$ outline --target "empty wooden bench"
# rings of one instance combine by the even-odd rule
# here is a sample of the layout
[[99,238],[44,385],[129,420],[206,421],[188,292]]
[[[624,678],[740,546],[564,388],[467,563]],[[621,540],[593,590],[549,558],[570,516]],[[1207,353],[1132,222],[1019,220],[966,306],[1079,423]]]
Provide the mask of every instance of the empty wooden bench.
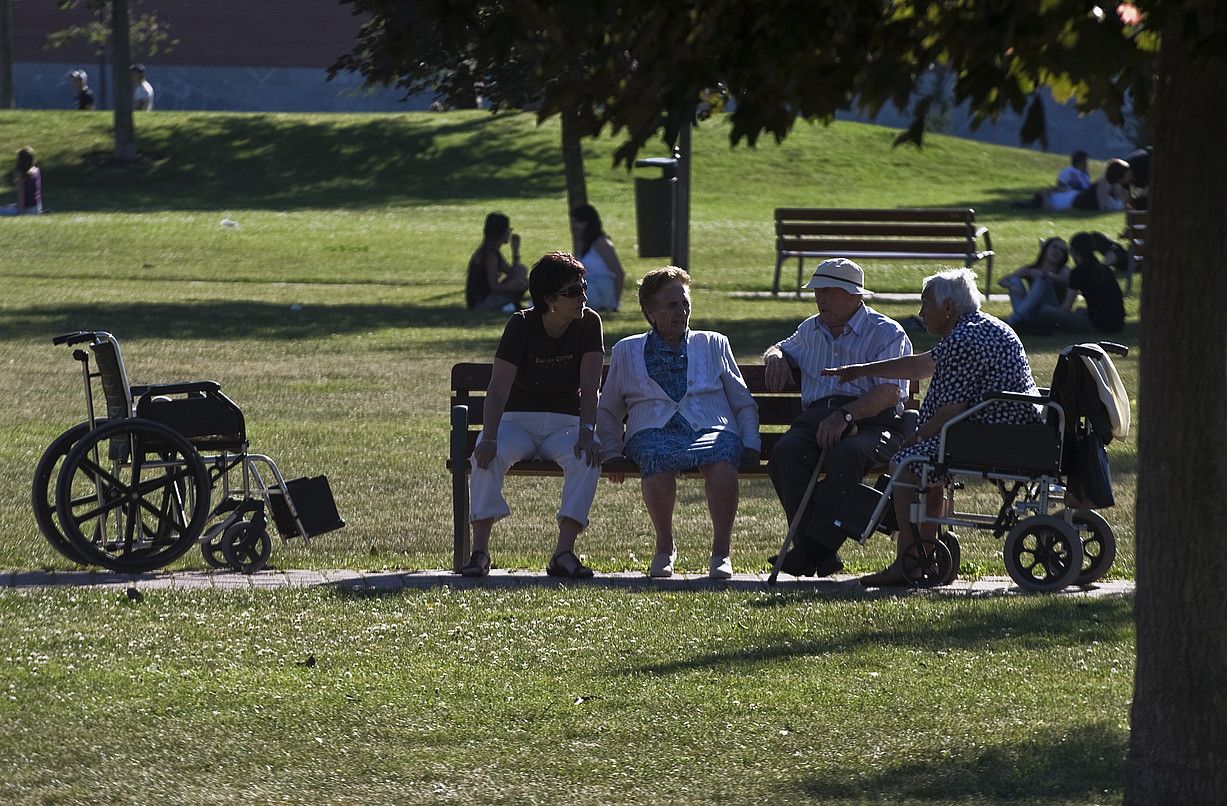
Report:
[[788,259],[797,258],[797,295],[801,292],[805,260],[809,258],[889,259],[958,262],[969,268],[984,259],[986,268],[986,294],[991,287],[994,251],[987,228],[976,226],[974,209],[966,208],[935,208],[863,209],[841,208],[777,208],[774,213],[777,257],[772,293],[779,294],[782,265]]
[[[453,366],[451,374],[451,424],[449,457],[446,463],[452,477],[453,493],[454,543],[453,564],[456,571],[467,561],[470,549],[468,473],[470,469],[469,459],[483,423],[483,404],[492,369],[489,363],[459,363]],[[766,391],[764,380],[764,366],[758,364],[738,366],[758,406],[762,444],[760,460],[756,467],[741,469],[740,476],[747,478],[767,478],[767,460],[775,444],[801,412],[801,400],[799,387],[777,392]],[[561,468],[553,462],[534,460],[517,463],[509,469],[508,476],[562,476]],[[603,475],[617,472],[638,475],[638,467],[627,460],[605,465]],[[700,472],[681,474],[685,477],[701,477]]]

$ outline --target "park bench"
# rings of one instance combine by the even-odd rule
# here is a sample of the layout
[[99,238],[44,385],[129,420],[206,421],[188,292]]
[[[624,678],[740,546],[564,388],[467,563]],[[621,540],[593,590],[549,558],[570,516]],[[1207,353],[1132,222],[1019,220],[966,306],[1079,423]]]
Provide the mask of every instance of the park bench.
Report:
[[1125,241],[1128,252],[1127,264],[1125,268],[1126,276],[1126,294],[1131,293],[1133,273],[1138,270],[1145,258],[1148,220],[1148,211],[1129,209],[1126,213],[1126,226],[1119,236]]
[[967,268],[984,259],[986,267],[986,294],[991,287],[994,252],[987,227],[976,227],[974,210],[969,208],[933,208],[863,209],[841,208],[777,208],[774,213],[777,257],[772,293],[779,294],[782,265],[786,259],[797,258],[797,295],[801,291],[805,260],[809,258],[890,259],[936,261],[960,261]]
[[[469,460],[483,422],[483,404],[492,369],[490,363],[459,363],[453,366],[451,374],[451,431],[449,456],[447,465],[452,477],[453,491],[454,545],[453,563],[456,571],[467,561],[469,552],[469,491],[467,477],[470,469]],[[802,411],[799,387],[777,392],[768,392],[765,387],[763,365],[739,365],[739,369],[758,406],[762,444],[760,460],[757,466],[739,470],[742,478],[768,478],[767,463],[773,446]],[[509,469],[508,476],[562,476],[561,469],[553,462],[534,460],[517,463]],[[603,475],[620,472],[636,476],[639,470],[633,462],[627,460],[606,464]],[[682,476],[700,478],[701,474],[696,471]]]

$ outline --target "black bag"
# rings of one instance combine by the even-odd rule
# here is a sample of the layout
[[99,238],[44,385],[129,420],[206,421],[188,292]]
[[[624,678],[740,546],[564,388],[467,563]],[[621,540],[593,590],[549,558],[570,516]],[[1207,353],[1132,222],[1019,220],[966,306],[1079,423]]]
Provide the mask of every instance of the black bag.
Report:
[[1115,503],[1112,487],[1110,468],[1103,442],[1093,429],[1079,429],[1070,459],[1066,500],[1067,506],[1076,509],[1096,509],[1112,507]]

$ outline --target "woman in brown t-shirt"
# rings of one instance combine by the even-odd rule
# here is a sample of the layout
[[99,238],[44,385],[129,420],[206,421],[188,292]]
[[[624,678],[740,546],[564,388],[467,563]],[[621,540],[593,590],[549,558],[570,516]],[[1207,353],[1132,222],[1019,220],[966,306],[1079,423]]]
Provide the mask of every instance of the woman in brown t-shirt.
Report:
[[547,253],[533,268],[528,281],[534,307],[511,315],[500,340],[484,405],[484,427],[471,457],[470,517],[474,551],[461,573],[466,576],[484,576],[490,571],[489,538],[494,523],[511,512],[501,490],[506,469],[518,461],[537,458],[558,463],[564,474],[561,506],[557,514],[559,531],[556,547],[546,569],[549,575],[588,579],[594,574],[573,551],[577,535],[588,525],[588,515],[601,470],[594,429],[603,357],[602,324],[598,313],[586,307],[586,284],[583,265],[569,253]]

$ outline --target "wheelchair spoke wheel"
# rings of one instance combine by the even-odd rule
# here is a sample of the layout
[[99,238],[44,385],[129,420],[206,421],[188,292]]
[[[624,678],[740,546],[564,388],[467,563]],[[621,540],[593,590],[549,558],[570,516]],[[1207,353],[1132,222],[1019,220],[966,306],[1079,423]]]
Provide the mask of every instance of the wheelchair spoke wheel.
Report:
[[271,555],[272,541],[266,529],[253,526],[250,522],[240,522],[228,527],[220,541],[226,563],[235,571],[247,574],[255,573],[263,568]]
[[[1071,515],[1071,520],[1081,540],[1083,555],[1081,570],[1074,584],[1086,586],[1098,581],[1108,572],[1115,560],[1117,552],[1117,544],[1112,527],[1103,517],[1093,510],[1074,510]],[[1059,512],[1057,516],[1063,516],[1065,512]]]
[[902,573],[909,583],[915,587],[927,588],[945,584],[945,580],[954,573],[951,552],[943,542],[935,539],[922,537],[913,541],[900,555],[900,566]]
[[52,442],[43,454],[36,466],[32,484],[32,506],[35,519],[42,535],[54,549],[72,562],[84,565],[90,564],[90,560],[78,551],[75,546],[64,534],[57,516],[53,487],[63,461],[76,443],[91,430],[88,422],[82,422],[64,432]]
[[1058,591],[1074,583],[1082,569],[1082,544],[1077,531],[1062,519],[1051,515],[1037,515],[1021,521],[1012,528],[1006,539],[1003,552],[1006,569],[1012,579],[1021,587],[1031,592],[1049,592]]
[[181,434],[158,422],[136,418],[111,422],[88,433],[75,444],[65,458],[56,483],[56,512],[65,537],[89,563],[124,572],[141,572],[166,565],[190,549],[202,531],[208,514],[210,484],[207,469],[196,450]]

